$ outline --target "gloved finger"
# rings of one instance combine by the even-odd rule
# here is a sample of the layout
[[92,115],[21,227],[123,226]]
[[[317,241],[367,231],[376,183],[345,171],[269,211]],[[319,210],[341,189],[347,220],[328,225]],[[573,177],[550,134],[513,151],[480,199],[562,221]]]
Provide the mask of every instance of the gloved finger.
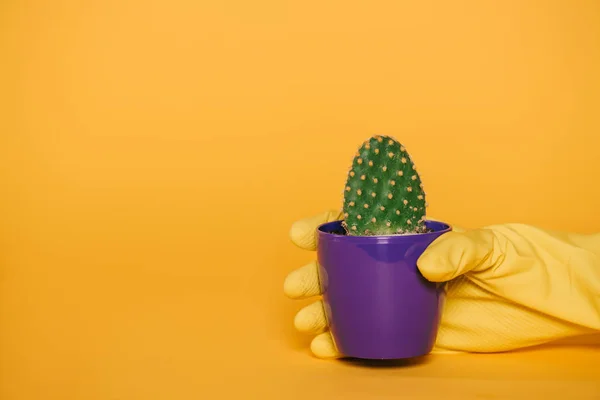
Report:
[[322,224],[327,222],[331,222],[342,218],[341,212],[337,210],[331,210],[297,221],[293,223],[289,233],[290,238],[295,245],[306,250],[316,250],[316,235],[315,235],[317,227]]
[[284,281],[284,294],[290,298],[295,299],[301,299],[316,296],[321,294],[318,272],[318,265],[316,261],[314,261],[289,273]]
[[451,225],[453,231],[455,232],[462,233],[466,232],[466,229],[460,227],[455,225]]
[[327,322],[322,301],[318,300],[300,310],[295,316],[294,325],[300,332],[317,334],[325,332],[327,329]]
[[451,280],[460,275],[473,271],[481,271],[497,263],[497,256],[494,255],[495,237],[492,231],[487,229],[479,229],[463,232],[449,232],[437,238],[423,253],[417,261],[417,265],[422,275],[431,282],[443,282]]
[[311,345],[311,350],[314,355],[319,358],[326,359],[331,359],[340,358],[344,356],[337,350],[330,332],[325,332],[318,335],[312,340]]

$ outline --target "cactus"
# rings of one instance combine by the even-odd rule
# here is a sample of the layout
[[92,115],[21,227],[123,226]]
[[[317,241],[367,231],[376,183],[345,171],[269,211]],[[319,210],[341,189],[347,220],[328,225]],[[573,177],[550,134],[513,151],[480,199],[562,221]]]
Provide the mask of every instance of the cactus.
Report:
[[355,156],[345,185],[343,211],[344,215],[343,224],[347,234],[357,236],[423,233],[428,231],[425,225],[426,201],[422,183],[413,161],[403,145],[392,137],[383,135],[376,135],[364,142]]

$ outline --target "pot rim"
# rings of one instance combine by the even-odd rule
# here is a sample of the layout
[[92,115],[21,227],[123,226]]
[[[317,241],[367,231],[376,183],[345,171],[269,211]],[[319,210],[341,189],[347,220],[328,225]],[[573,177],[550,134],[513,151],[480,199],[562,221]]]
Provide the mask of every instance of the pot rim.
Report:
[[448,232],[452,231],[452,225],[446,222],[437,220],[426,220],[424,223],[434,231],[423,233],[394,234],[386,235],[356,236],[346,235],[331,232],[326,228],[331,227],[341,227],[342,220],[335,220],[321,224],[317,228],[318,238],[330,241],[343,241],[351,243],[394,243],[406,241],[425,240],[437,237]]

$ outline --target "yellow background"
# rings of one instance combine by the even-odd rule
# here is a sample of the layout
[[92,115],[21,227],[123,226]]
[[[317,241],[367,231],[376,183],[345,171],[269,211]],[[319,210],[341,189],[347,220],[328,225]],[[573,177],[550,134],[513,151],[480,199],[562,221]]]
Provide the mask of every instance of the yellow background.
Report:
[[[597,392],[597,351],[564,349],[491,356],[440,358],[413,367],[384,369],[315,360],[308,352],[309,338],[294,333],[292,315],[305,303],[293,303],[282,296],[284,275],[315,257],[291,246],[287,233],[292,221],[340,205],[345,175],[357,145],[374,133],[392,134],[405,144],[422,174],[430,205],[429,215],[468,227],[501,222],[523,222],[562,230],[600,231],[599,147],[600,113],[600,2],[596,1],[384,1],[362,2],[322,1],[3,1],[0,5],[0,198],[0,399],[5,400],[76,400],[242,398],[352,397],[383,398],[407,392],[500,395],[526,387],[554,396],[576,380],[582,397]],[[512,378],[514,389],[501,382]]]

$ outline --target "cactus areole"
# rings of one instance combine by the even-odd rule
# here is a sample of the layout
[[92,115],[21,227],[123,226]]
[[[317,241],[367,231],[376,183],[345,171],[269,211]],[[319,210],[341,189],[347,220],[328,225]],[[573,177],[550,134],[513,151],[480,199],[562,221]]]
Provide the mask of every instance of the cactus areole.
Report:
[[400,235],[424,233],[429,232],[425,225],[426,209],[426,200],[421,179],[413,161],[403,145],[391,136],[376,135],[364,142],[355,155],[345,184],[343,209],[344,217],[342,224],[347,235],[359,236]]

